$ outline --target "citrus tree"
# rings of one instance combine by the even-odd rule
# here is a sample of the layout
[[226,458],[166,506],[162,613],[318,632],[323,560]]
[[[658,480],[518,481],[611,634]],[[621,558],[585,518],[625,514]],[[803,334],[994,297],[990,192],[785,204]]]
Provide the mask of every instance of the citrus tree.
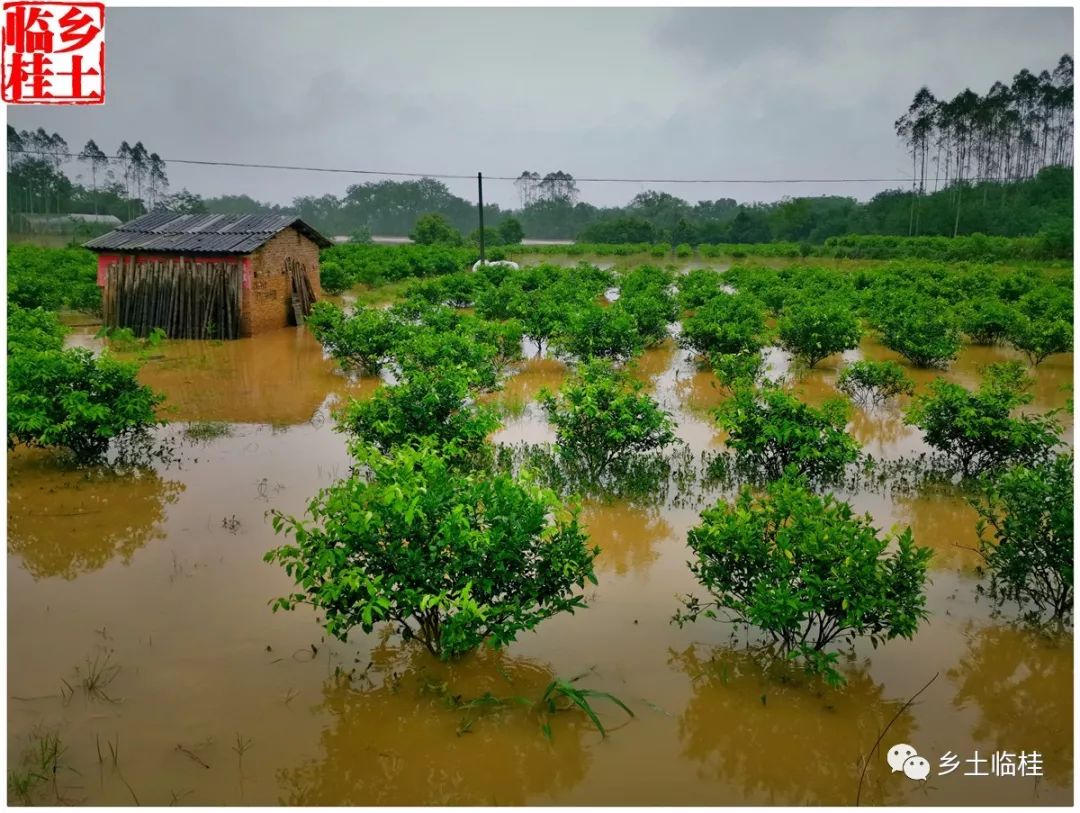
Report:
[[455,463],[477,462],[486,458],[488,450],[487,436],[499,426],[495,408],[475,403],[470,390],[470,373],[463,368],[445,365],[429,370],[412,368],[397,385],[380,387],[369,399],[352,401],[342,412],[338,427],[386,453],[398,446],[427,440],[441,449],[446,458]]
[[824,652],[837,639],[867,636],[875,646],[896,636],[911,638],[926,615],[924,587],[931,550],[914,544],[910,528],[894,535],[879,534],[868,515],[858,516],[846,502],[813,493],[802,480],[786,478],[772,482],[760,496],[746,485],[733,503],[721,501],[702,512],[700,524],[689,531],[688,542],[695,556],[690,570],[710,595],[706,601],[689,595],[675,619],[681,624],[702,617],[716,618],[725,612],[730,620],[760,628],[785,655],[804,658],[807,666],[840,680],[832,666],[837,655]]
[[617,302],[606,308],[594,303],[589,303],[576,308],[569,315],[552,341],[552,345],[560,353],[572,356],[580,360],[600,358],[623,362],[643,350],[644,341],[634,317],[628,309]]
[[821,302],[800,301],[788,309],[778,321],[778,333],[780,346],[787,350],[811,368],[826,357],[857,347],[861,336],[861,329],[859,321],[850,305],[840,301],[827,299]]
[[22,350],[61,350],[67,330],[60,322],[55,312],[48,311],[40,307],[24,308],[9,302],[8,313],[8,327],[7,346],[9,355]]
[[735,295],[722,292],[712,296],[690,316],[683,319],[679,343],[701,355],[750,353],[758,351],[765,343],[766,329],[763,309],[759,301],[744,294]]
[[343,369],[357,369],[375,376],[388,361],[395,347],[408,333],[408,327],[389,312],[375,308],[359,306],[349,316],[332,303],[322,301],[314,304],[306,322],[315,337]]
[[884,345],[900,354],[915,366],[920,368],[947,367],[957,355],[961,347],[960,334],[954,316],[939,300],[913,294],[900,303],[898,297],[894,299],[892,305],[877,315],[876,322]]
[[1031,317],[1019,313],[1013,321],[1006,335],[1007,342],[1016,349],[1023,352],[1033,366],[1037,366],[1051,355],[1072,351],[1073,345],[1073,327],[1071,322],[1062,318],[1048,317]]
[[905,415],[905,422],[921,429],[928,444],[939,451],[963,476],[974,475],[1009,464],[1030,464],[1045,459],[1057,442],[1058,425],[1053,415],[1013,415],[1015,409],[1032,401],[1026,389],[1029,383],[1015,363],[990,365],[978,390],[973,391],[939,377],[931,383],[928,392],[915,396]]
[[542,390],[540,401],[556,431],[560,456],[582,467],[594,483],[607,472],[618,469],[634,457],[663,449],[674,441],[674,424],[670,416],[660,408],[652,398],[642,392],[644,385],[624,371],[615,369],[610,363],[602,360],[593,360],[582,365],[574,376],[565,383],[557,395]]
[[755,474],[769,480],[778,479],[790,470],[812,479],[826,479],[839,476],[847,465],[859,459],[859,445],[845,430],[848,406],[840,399],[826,401],[819,407],[814,407],[774,385],[765,385],[757,388],[737,383],[733,396],[718,407],[715,413],[721,426],[728,432],[727,445],[734,450],[740,463]]
[[882,361],[860,360],[846,365],[841,371],[837,380],[837,389],[855,401],[861,403],[881,403],[902,395],[911,395],[914,391],[914,383],[906,374],[902,366],[893,360]]
[[1073,488],[1073,458],[1071,454],[1058,456],[1051,461],[1032,467],[1019,466],[1009,469],[998,478],[983,480],[980,496],[972,501],[980,516],[977,528],[980,539],[980,547],[990,579],[990,595],[1000,602],[1011,601],[1016,603],[1028,621],[1038,623],[1048,617],[1059,624],[1071,617],[1074,601]]
[[1001,343],[1012,331],[1018,313],[1007,303],[993,295],[980,295],[964,303],[959,312],[959,327],[968,337],[972,343],[979,345],[993,345]]
[[69,451],[78,463],[88,463],[103,458],[113,441],[123,441],[142,436],[159,423],[154,410],[164,397],[137,381],[138,364],[120,361],[106,354],[96,357],[86,348],[68,349],[17,349],[8,357],[8,446],[23,444],[39,447],[54,447]]
[[520,632],[533,629],[546,618],[586,606],[580,589],[596,580],[592,563],[599,550],[590,547],[575,513],[552,493],[524,479],[459,471],[431,446],[404,445],[386,454],[365,446],[353,450],[366,476],[358,473],[321,491],[310,503],[306,519],[275,513],[272,526],[292,540],[266,553],[266,560],[280,564],[301,589],[272,603],[275,610],[310,604],[319,610],[328,633],[344,641],[355,626],[370,633],[379,622],[390,622],[405,639],[417,639],[434,655],[445,660],[465,654],[483,643],[496,647],[511,643]]

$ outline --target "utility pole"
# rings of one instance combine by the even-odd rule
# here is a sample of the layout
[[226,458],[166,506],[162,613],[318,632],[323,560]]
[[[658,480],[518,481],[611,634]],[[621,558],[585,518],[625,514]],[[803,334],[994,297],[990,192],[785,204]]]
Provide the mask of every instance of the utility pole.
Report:
[[479,252],[480,256],[479,261],[482,266],[485,262],[484,223],[484,215],[483,210],[484,206],[483,199],[482,172],[478,172],[477,176],[478,182],[479,210]]

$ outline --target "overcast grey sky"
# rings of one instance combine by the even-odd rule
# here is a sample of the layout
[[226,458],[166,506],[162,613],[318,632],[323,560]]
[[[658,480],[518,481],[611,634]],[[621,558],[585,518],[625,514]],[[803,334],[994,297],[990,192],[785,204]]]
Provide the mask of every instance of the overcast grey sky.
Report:
[[[982,94],[996,80],[1008,81],[1021,68],[1052,70],[1061,54],[1073,51],[1072,9],[311,9],[107,9],[107,103],[101,108],[7,108],[14,127],[56,129],[76,151],[91,137],[110,155],[124,138],[167,157],[407,171],[515,175],[525,169],[608,177],[902,177],[909,167],[892,127],[921,84],[949,97],[968,86]],[[285,204],[297,195],[342,194],[357,176],[170,165],[171,186],[210,195],[234,192]],[[883,185],[718,185],[660,187],[693,201],[700,199],[774,200],[785,195],[832,193],[867,198]],[[637,184],[581,184],[582,199],[602,205],[622,204],[646,186]],[[517,203],[512,183],[485,183],[485,196],[505,205]],[[474,183],[448,182],[455,192],[474,199]]]

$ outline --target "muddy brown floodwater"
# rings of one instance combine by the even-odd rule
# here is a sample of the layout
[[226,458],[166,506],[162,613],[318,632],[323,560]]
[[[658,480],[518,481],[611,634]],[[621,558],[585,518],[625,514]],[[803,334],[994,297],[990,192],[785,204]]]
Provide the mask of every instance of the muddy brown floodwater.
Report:
[[[292,329],[251,341],[168,344],[150,353],[141,377],[167,394],[174,435],[196,422],[228,423],[203,441],[185,440],[182,464],[123,474],[65,472],[46,453],[9,452],[8,770],[47,733],[57,733],[65,747],[54,782],[37,789],[35,801],[95,804],[428,804],[853,804],[863,756],[909,697],[936,673],[938,679],[894,723],[884,743],[909,742],[934,766],[927,783],[890,773],[882,752],[871,757],[862,789],[863,804],[1068,804],[1073,790],[1072,641],[1050,643],[994,617],[976,594],[974,513],[959,495],[888,497],[878,493],[844,494],[884,528],[905,523],[935,552],[927,598],[931,616],[912,641],[894,641],[876,650],[861,645],[843,666],[847,685],[833,690],[800,676],[779,680],[732,640],[731,627],[707,620],[681,629],[670,623],[679,595],[694,591],[685,539],[700,509],[673,498],[662,506],[586,503],[582,514],[601,553],[587,611],[550,620],[507,649],[445,665],[392,636],[353,634],[348,645],[324,639],[313,612],[271,613],[267,602],[292,588],[282,570],[261,560],[276,543],[267,511],[302,512],[311,495],[348,472],[349,457],[328,413],[341,398],[369,395],[377,382],[344,379],[305,331]],[[698,370],[670,341],[642,357],[636,370],[679,423],[679,434],[695,454],[723,443],[708,414],[720,398],[711,374]],[[575,713],[556,714],[549,743],[531,711],[520,703],[460,705],[481,696],[537,699],[552,678],[580,676],[579,685],[612,692],[634,709],[633,720],[597,701],[611,734],[604,739]],[[495,397],[508,407],[497,442],[547,441],[553,437],[533,399],[540,388],[558,386],[566,370],[554,359],[533,359]],[[888,458],[924,450],[920,437],[891,410],[853,414],[852,430],[870,453]],[[938,760],[950,750],[962,760],[999,751],[1042,753],[1043,777],[964,776],[971,764],[939,777]],[[1072,356],[1061,354],[1038,367],[1033,409],[1061,408],[1070,394]],[[1011,356],[1003,349],[967,348],[947,376],[969,385],[982,364]],[[832,395],[839,359],[828,359],[796,385],[810,401]],[[889,351],[869,342],[847,357],[890,358]],[[769,359],[783,373],[787,359],[777,351]],[[933,376],[915,373],[921,387]]]

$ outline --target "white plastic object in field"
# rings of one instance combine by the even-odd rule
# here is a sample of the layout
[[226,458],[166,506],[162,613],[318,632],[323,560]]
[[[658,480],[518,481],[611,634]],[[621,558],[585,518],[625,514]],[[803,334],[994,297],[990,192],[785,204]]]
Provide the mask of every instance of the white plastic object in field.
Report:
[[472,271],[476,271],[480,268],[482,264],[486,266],[497,266],[506,267],[517,271],[521,267],[516,262],[504,260],[496,261],[482,261],[478,260],[472,267]]

